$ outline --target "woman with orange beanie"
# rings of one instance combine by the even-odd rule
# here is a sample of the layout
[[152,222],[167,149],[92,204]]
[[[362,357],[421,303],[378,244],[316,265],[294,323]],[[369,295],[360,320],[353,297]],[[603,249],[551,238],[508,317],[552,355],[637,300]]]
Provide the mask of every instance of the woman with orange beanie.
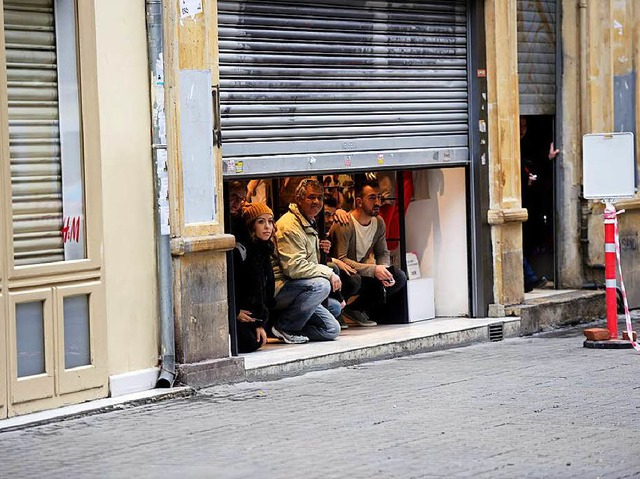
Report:
[[269,307],[273,304],[275,280],[271,260],[274,255],[273,235],[275,230],[273,211],[265,203],[250,203],[243,208],[242,216],[247,229],[247,234],[240,236],[245,238],[242,243],[237,242],[234,251],[234,277],[238,351],[242,353],[252,352],[263,346],[267,341],[265,326],[269,318]]

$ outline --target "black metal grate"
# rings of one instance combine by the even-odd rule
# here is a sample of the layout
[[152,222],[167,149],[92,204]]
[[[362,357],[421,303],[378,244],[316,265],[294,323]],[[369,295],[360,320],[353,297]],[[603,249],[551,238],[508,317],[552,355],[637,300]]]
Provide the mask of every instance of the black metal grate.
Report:
[[503,323],[500,323],[496,324],[492,324],[488,326],[489,330],[489,340],[492,342],[502,341],[504,339],[503,328]]

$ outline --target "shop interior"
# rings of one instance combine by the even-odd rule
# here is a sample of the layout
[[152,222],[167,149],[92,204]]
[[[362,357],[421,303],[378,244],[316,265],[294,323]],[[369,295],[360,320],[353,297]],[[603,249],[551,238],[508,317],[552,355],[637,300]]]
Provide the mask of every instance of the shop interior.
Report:
[[[324,184],[325,210],[316,218],[319,230],[329,226],[333,218],[334,207],[349,211],[354,208],[354,185],[358,175],[369,175],[379,182],[384,200],[380,213],[386,224],[388,246],[394,266],[406,272],[408,281],[399,306],[401,310],[388,322],[404,324],[444,317],[469,317],[468,231],[466,169],[462,167],[432,168],[399,171],[395,170],[354,173],[342,172],[312,176]],[[248,178],[225,181],[225,222],[228,233],[234,234],[228,220],[230,212],[229,181],[241,181],[246,188],[245,202],[265,202],[273,210],[276,220],[286,212],[299,182],[310,175],[252,179]],[[384,330],[385,324],[373,328],[351,328],[342,331],[340,337],[357,334],[363,329],[376,329],[366,333],[375,334]],[[235,313],[232,300],[230,303],[229,323],[232,337],[235,329]],[[278,347],[283,343],[271,338],[268,345],[255,353]],[[233,278],[228,281],[230,298],[233,293]],[[232,338],[231,351],[235,354]],[[228,261],[232,261],[233,255],[228,255]],[[234,270],[230,263],[229,270]]]

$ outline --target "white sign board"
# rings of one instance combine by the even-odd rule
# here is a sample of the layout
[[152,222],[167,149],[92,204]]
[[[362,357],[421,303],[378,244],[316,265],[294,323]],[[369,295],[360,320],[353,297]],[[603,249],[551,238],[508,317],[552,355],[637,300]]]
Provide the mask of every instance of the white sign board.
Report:
[[612,199],[633,197],[636,189],[635,174],[634,135],[628,131],[621,133],[589,134],[583,136],[583,183],[584,199]]

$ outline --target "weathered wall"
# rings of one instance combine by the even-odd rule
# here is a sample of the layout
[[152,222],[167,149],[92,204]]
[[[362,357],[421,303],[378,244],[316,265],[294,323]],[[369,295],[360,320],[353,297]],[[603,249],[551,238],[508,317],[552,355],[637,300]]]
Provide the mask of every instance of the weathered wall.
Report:
[[516,0],[487,0],[485,6],[485,20],[487,57],[488,123],[490,177],[490,208],[487,218],[492,227],[493,270],[494,274],[494,301],[499,304],[513,304],[523,301],[522,222],[527,219],[527,211],[521,207],[520,182],[518,81],[517,70],[517,7]]
[[128,0],[111,0],[107,2],[96,2],[96,11],[103,190],[104,228],[104,249],[108,334],[109,375],[157,366],[158,345],[155,262],[152,168],[151,157],[149,85],[146,46],[146,32],[144,2],[132,2]]
[[[224,234],[222,184],[222,165],[220,148],[213,144],[213,183],[214,197],[208,198],[218,208],[211,219],[203,217],[196,222],[189,218],[187,205],[194,192],[189,183],[189,159],[184,146],[192,146],[202,140],[202,136],[193,136],[189,122],[183,122],[181,108],[190,108],[187,100],[193,93],[193,86],[189,86],[190,76],[180,75],[192,71],[210,73],[210,92],[202,100],[209,105],[214,103],[213,92],[219,87],[217,36],[217,3],[213,0],[202,0],[200,7],[193,15],[183,18],[179,15],[179,1],[165,2],[164,18],[165,38],[165,75],[169,177],[169,192],[171,208],[171,251],[173,256],[176,353],[179,380],[189,385],[199,387],[243,376],[243,357],[229,357],[228,302],[226,284],[226,269],[225,252],[234,248],[235,239],[232,235]],[[190,94],[180,95],[181,90]]]
[[575,0],[562,0],[562,15],[561,27],[562,63],[560,116],[561,126],[561,153],[557,158],[559,179],[557,233],[560,239],[557,243],[558,271],[558,282],[561,287],[581,287],[583,283],[583,272],[580,242],[581,226],[581,181],[582,177],[580,91],[580,48],[579,11]]
[[[588,50],[586,54],[586,69],[587,85],[583,109],[583,133],[618,131],[630,131],[637,135],[637,125],[640,108],[637,101],[639,88],[636,79],[639,61],[640,7],[635,0],[612,0],[600,2],[588,2],[587,21]],[[640,306],[640,261],[638,254],[638,230],[640,226],[640,198],[618,202],[618,209],[625,209],[626,213],[619,220],[623,268],[630,304],[633,308]],[[586,223],[589,241],[586,246],[586,279],[603,280],[602,269],[604,265],[604,245],[602,215],[602,205],[596,201],[590,201],[587,205]]]
[[[640,61],[640,4],[633,0],[612,0],[612,20],[611,30],[613,54],[614,131],[630,131],[636,134],[636,153],[640,144],[640,139],[637,134],[637,127],[640,115],[640,105],[638,101],[640,88],[637,77]],[[638,232],[640,228],[640,201],[637,196],[634,200],[624,202],[619,206],[627,211],[619,218],[622,265],[630,307],[640,307],[640,258],[638,254]]]
[[[636,78],[640,32],[640,8],[635,0],[574,1],[564,0],[562,4],[563,15],[562,30],[562,134],[561,177],[559,236],[559,260],[560,286],[565,287],[580,287],[584,281],[603,282],[604,252],[602,206],[598,201],[587,202],[581,199],[582,172],[582,136],[587,133],[618,131],[636,131],[639,108],[637,99],[639,88]],[[634,285],[640,285],[640,259],[637,254],[638,244],[637,232],[640,225],[640,201],[636,199],[619,203],[619,208],[625,208],[628,212],[620,218],[623,263],[631,304],[636,306],[640,305],[640,291]],[[585,228],[583,238],[586,242],[580,246],[581,228]]]

